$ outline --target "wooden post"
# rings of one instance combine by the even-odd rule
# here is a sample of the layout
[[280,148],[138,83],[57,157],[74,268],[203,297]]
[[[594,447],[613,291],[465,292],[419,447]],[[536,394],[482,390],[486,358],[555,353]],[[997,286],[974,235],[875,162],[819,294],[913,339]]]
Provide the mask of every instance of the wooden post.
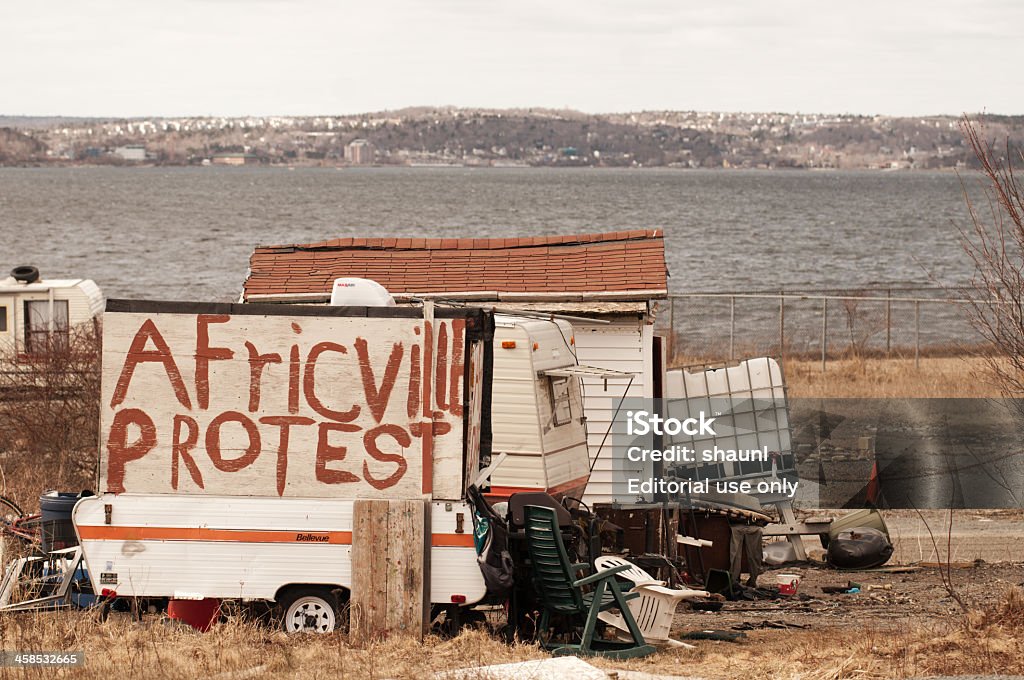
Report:
[[668,355],[668,366],[674,366],[677,354],[677,335],[675,325],[675,298],[669,297],[669,323],[670,329]]
[[733,361],[735,357],[735,296],[730,296],[730,320],[729,343],[729,360]]
[[915,368],[920,369],[920,302],[919,300],[915,302]]
[[785,300],[784,295],[784,291],[781,291],[779,298],[779,356],[784,359],[785,345],[785,311],[784,304]]
[[891,289],[887,290],[886,309],[886,356],[891,358],[891,323],[892,301]]
[[407,636],[421,641],[429,621],[429,551],[430,545],[429,504],[423,500],[358,500],[354,502],[353,516],[350,641],[355,645],[395,636]]
[[826,369],[827,353],[827,316],[828,312],[827,301],[828,299],[823,297],[822,319],[821,362],[821,369],[824,373]]

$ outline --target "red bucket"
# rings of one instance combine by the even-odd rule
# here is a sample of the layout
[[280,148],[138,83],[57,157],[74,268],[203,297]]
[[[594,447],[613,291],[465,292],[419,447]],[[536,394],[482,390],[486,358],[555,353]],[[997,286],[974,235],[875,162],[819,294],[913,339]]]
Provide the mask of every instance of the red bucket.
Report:
[[778,591],[780,595],[787,595],[791,596],[797,594],[800,579],[800,575],[790,574],[779,574],[777,577]]
[[168,603],[167,611],[169,619],[181,621],[202,632],[208,631],[217,621],[220,615],[220,600],[212,597],[198,600],[171,599]]

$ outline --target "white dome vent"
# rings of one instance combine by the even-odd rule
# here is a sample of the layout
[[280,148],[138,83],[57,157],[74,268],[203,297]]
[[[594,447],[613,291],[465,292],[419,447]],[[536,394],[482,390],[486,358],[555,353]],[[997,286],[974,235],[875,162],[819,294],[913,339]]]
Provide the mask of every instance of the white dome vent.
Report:
[[381,285],[375,281],[361,278],[338,278],[333,282],[330,304],[336,306],[394,307],[396,303],[392,295]]

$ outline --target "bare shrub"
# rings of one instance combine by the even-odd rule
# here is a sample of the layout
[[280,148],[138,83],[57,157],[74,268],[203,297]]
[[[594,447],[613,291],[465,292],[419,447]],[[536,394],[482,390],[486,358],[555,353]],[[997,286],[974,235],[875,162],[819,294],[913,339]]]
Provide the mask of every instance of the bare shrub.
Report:
[[969,210],[971,223],[969,227],[960,229],[962,247],[975,265],[972,286],[976,293],[966,305],[968,318],[974,327],[998,352],[979,354],[985,359],[988,372],[1004,395],[1010,397],[1024,396],[1024,192],[1013,163],[1024,161],[1021,149],[1011,145],[1008,139],[1002,147],[982,137],[983,128],[965,116],[959,125],[980,164],[985,200],[981,206],[970,196],[966,184],[962,182],[964,197]]
[[848,343],[844,353],[849,357],[858,358],[868,355],[870,343],[874,337],[885,331],[886,320],[884,315],[875,302],[873,307],[871,301],[855,299],[860,296],[869,296],[872,292],[865,290],[850,292],[851,297],[847,297],[841,301],[843,310],[845,314],[845,321]]
[[66,334],[54,334],[34,346],[34,352],[27,354],[10,349],[0,353],[0,449],[3,493],[13,498],[28,511],[36,503],[40,492],[50,489],[77,490],[92,487],[95,480],[99,419],[100,377],[100,328],[92,324],[82,324]]

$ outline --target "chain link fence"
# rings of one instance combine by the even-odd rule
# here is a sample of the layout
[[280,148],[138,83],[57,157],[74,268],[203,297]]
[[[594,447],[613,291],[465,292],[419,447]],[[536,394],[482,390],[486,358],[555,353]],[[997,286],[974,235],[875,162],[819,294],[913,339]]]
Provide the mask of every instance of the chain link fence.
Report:
[[777,356],[825,362],[831,359],[854,357],[896,357],[917,359],[921,356],[951,354],[984,344],[985,340],[970,323],[967,302],[969,291],[931,288],[894,289],[672,294],[663,304],[658,316],[657,329],[669,336],[670,363],[728,361],[755,356]]

